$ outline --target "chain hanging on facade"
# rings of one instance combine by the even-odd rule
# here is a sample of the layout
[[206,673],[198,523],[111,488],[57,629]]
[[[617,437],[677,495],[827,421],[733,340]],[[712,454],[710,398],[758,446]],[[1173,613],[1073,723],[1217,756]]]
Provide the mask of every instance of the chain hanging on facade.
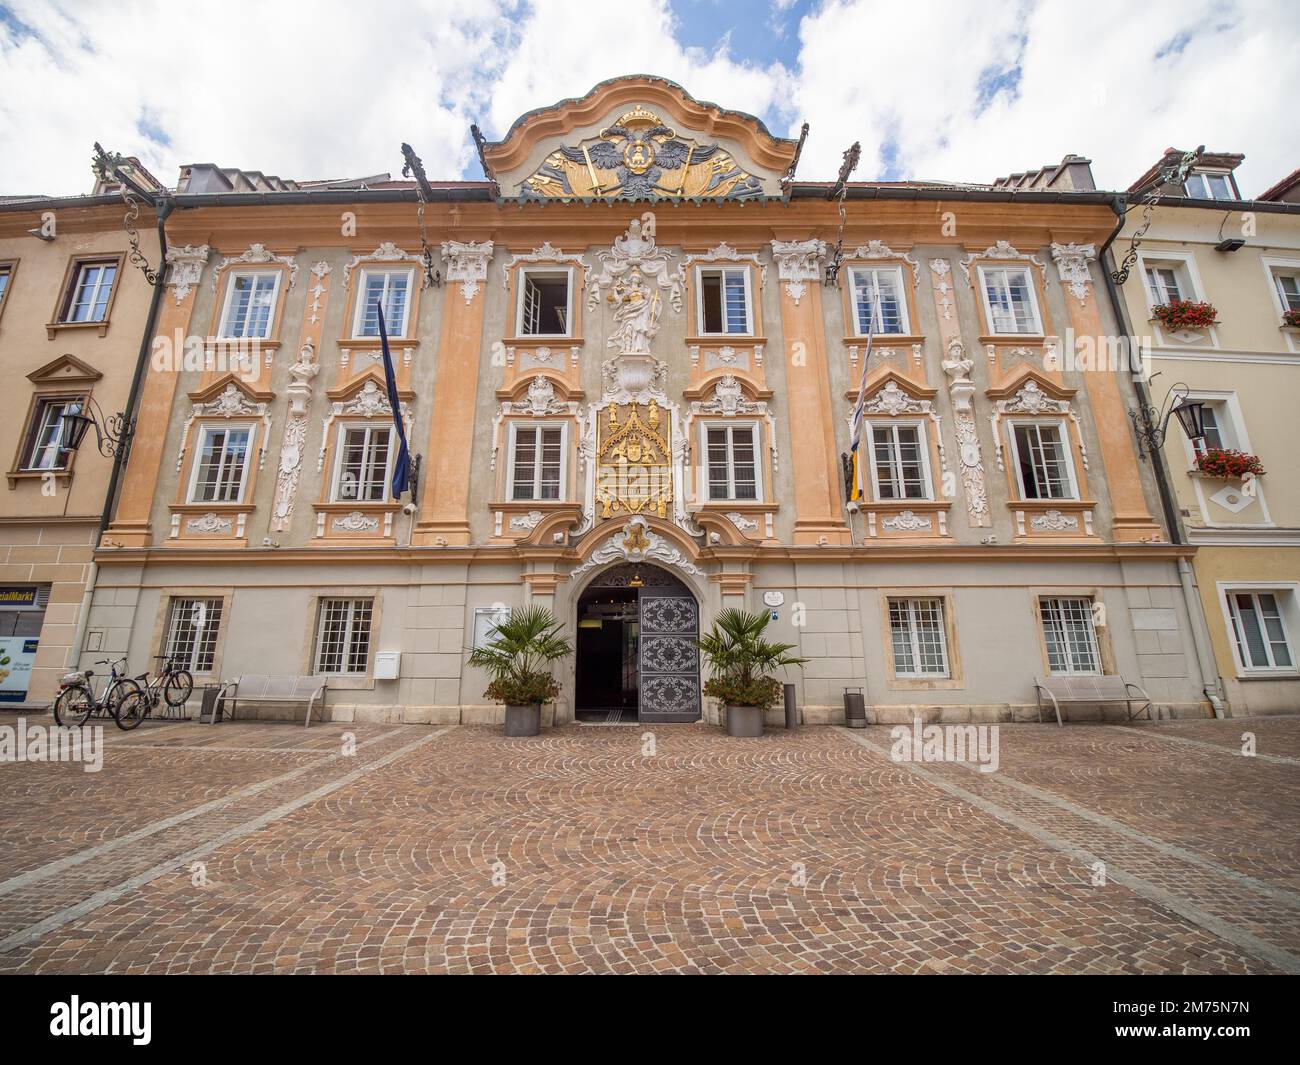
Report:
[[423,265],[424,279],[423,287],[440,287],[442,278],[440,272],[434,268],[434,253],[429,243],[425,219],[426,193],[429,189],[427,178],[421,161],[408,143],[402,143],[401,148],[405,161],[402,171],[404,177],[414,177],[416,181],[417,215],[421,246],[421,260]]
[[128,239],[128,260],[142,272],[151,286],[158,286],[162,275],[161,263],[158,269],[153,268],[140,250],[140,237],[136,224],[140,211],[140,202],[132,193],[123,175],[133,169],[129,160],[117,153],[107,153],[99,143],[95,141],[92,169],[101,182],[114,182],[118,184],[126,208],[123,223]]
[[859,142],[854,142],[843,154],[843,159],[835,184],[827,197],[837,202],[839,220],[836,240],[825,269],[825,279],[827,286],[834,287],[837,283],[838,274],[844,258],[843,251],[843,236],[847,218],[845,201],[847,196],[847,180],[856,167],[860,159],[861,150]]
[[1121,286],[1126,283],[1132,268],[1137,262],[1141,240],[1150,227],[1154,219],[1154,210],[1164,196],[1166,187],[1175,182],[1181,188],[1191,169],[1204,151],[1203,145],[1196,149],[1182,154],[1177,162],[1161,169],[1150,187],[1142,197],[1143,221],[1131,238],[1129,247],[1118,269],[1112,272],[1111,277],[1116,284]]

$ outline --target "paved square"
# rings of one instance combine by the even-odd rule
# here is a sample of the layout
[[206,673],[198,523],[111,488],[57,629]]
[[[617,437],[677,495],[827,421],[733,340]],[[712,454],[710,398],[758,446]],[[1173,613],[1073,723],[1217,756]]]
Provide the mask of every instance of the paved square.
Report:
[[[150,724],[131,734],[107,731],[104,767],[97,775],[70,764],[0,764],[0,972],[337,972],[341,971],[1263,973],[1300,969],[1300,717],[1135,726],[1002,726],[999,772],[982,774],[965,765],[892,763],[889,729],[808,728],[737,741],[706,725],[660,727],[648,752],[641,728],[568,726],[531,740],[507,739],[491,728]],[[1240,755],[1243,731],[1255,734],[1257,756]]]

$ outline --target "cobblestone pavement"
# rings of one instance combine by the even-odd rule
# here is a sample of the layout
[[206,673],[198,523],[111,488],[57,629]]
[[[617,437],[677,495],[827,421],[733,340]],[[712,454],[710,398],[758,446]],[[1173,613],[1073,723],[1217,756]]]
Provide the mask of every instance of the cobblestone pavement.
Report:
[[[492,728],[150,724],[131,734],[110,733],[101,773],[66,764],[0,764],[0,972],[418,971],[601,972],[1298,972],[1300,967],[1300,717],[1135,726],[1002,726],[999,772],[982,773],[967,765],[891,762],[888,728],[775,730],[759,740],[733,740],[710,726],[660,726],[648,751],[640,728],[568,726],[533,739],[507,739]],[[1254,733],[1256,757],[1241,755],[1242,732]]]

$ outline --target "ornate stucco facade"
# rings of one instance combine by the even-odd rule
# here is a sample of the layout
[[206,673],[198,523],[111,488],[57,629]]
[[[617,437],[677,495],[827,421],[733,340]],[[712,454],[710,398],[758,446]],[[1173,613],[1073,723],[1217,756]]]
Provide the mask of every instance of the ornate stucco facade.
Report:
[[[1168,183],[1144,233],[1122,296],[1134,332],[1150,344],[1153,400],[1160,406],[1177,386],[1207,406],[1207,438],[1199,449],[1174,428],[1166,436],[1163,450],[1186,539],[1197,548],[1193,564],[1208,629],[1225,694],[1237,716],[1293,710],[1300,705],[1300,483],[1293,465],[1294,401],[1300,369],[1300,327],[1287,324],[1286,313],[1300,311],[1300,207],[1293,202],[1296,174],[1254,202],[1241,196],[1232,173],[1241,155],[1201,154],[1184,180]],[[1200,469],[1197,454],[1207,446],[1255,455],[1265,472],[1257,476],[1222,476]],[[1157,320],[1154,308],[1174,298],[1211,304],[1218,321],[1204,328],[1170,328]],[[1114,247],[1125,252],[1146,216],[1135,206]],[[1131,192],[1138,198],[1155,183],[1159,163]]]
[[[793,179],[798,145],[772,136],[755,118],[700,103],[664,80],[628,77],[523,117],[499,143],[479,142],[489,181],[437,183],[424,212],[432,281],[427,283],[413,184],[371,180],[364,189],[300,185],[253,192],[179,192],[166,229],[174,272],[157,326],[157,338],[219,337],[259,306],[254,357],[223,363],[213,342],[207,364],[159,361],[146,376],[133,455],[116,515],[102,542],[89,635],[138,663],[181,640],[203,680],[246,673],[330,673],[332,715],[346,720],[481,721],[495,718],[467,650],[493,612],[533,602],[549,606],[573,633],[639,588],[641,640],[660,657],[639,662],[643,720],[714,718],[681,643],[728,605],[775,611],[777,632],[810,660],[793,674],[808,721],[836,719],[845,687],[862,687],[877,718],[1006,719],[1032,712],[1034,677],[1062,668],[1123,674],[1172,713],[1207,713],[1177,562],[1190,556],[1163,531],[1151,468],[1137,459],[1128,422],[1133,386],[1124,375],[1073,370],[1061,357],[1063,337],[1118,333],[1095,256],[1116,225],[1108,197],[1087,191],[1005,192],[930,185],[849,185],[843,229],[828,186]],[[403,423],[421,465],[417,500],[406,508],[383,488],[391,413],[370,309],[385,307]],[[862,504],[847,508],[841,461],[863,373],[871,480]],[[578,660],[564,667],[555,717],[570,720],[585,698],[578,675],[601,653],[580,644]],[[401,652],[397,678],[376,677],[379,652]],[[843,257],[832,286],[825,270],[841,237]]]

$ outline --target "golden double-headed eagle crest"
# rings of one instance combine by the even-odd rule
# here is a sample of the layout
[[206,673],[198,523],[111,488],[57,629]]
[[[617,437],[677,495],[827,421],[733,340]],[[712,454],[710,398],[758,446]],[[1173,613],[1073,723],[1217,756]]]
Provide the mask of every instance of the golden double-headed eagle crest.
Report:
[[741,168],[729,153],[717,145],[699,145],[682,138],[657,115],[639,105],[599,132],[599,138],[552,152],[533,175],[523,182],[524,197],[549,198],[612,197],[622,199],[695,198],[743,199],[762,195],[761,181]]

